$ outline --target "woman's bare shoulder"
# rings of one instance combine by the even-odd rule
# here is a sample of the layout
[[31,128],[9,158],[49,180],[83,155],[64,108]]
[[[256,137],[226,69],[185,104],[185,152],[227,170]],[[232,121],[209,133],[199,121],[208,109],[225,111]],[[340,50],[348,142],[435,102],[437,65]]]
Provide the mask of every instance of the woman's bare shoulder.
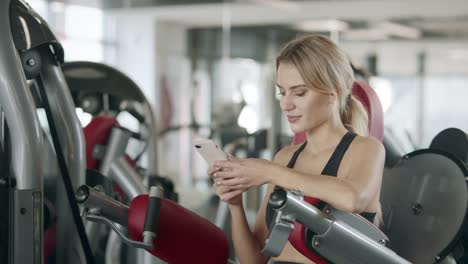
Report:
[[285,165],[287,164],[294,153],[300,146],[300,144],[296,145],[287,146],[279,151],[278,151],[274,159],[274,162],[280,164]]
[[380,155],[385,153],[385,150],[383,145],[379,140],[374,137],[370,136],[357,136],[353,142],[351,150],[355,153],[359,153],[372,156],[373,155]]

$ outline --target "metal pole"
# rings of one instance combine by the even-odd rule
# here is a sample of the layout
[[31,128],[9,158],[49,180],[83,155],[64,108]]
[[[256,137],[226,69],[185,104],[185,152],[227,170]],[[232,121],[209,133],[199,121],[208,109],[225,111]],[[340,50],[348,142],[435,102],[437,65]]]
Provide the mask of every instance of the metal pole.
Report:
[[10,0],[0,1],[0,50],[0,103],[4,109],[5,117],[9,127],[11,141],[12,167],[13,176],[16,180],[16,186],[13,192],[13,204],[10,213],[11,228],[10,245],[12,244],[10,264],[34,263],[43,263],[43,213],[42,209],[43,189],[43,176],[41,150],[43,144],[40,124],[36,114],[34,101],[26,82],[19,56],[14,44],[11,30],[10,17]]
[[418,65],[419,67],[418,71],[419,75],[418,82],[418,122],[417,133],[418,137],[416,142],[420,146],[422,145],[424,140],[425,134],[425,124],[426,114],[425,112],[426,108],[425,103],[426,105],[426,97],[425,77],[426,73],[425,70],[426,56],[424,52],[421,52],[418,56]]
[[[83,132],[81,125],[75,111],[75,106],[63,73],[58,63],[48,49],[43,49],[42,56],[43,63],[41,76],[48,99],[49,98],[51,110],[55,125],[60,132],[58,135],[61,147],[63,151],[69,171],[69,173],[74,190],[79,186],[85,184],[85,175],[86,163],[85,144]],[[56,258],[58,263],[81,263],[84,258],[84,254],[81,247],[76,229],[70,223],[74,222],[63,184],[57,184],[57,210],[58,214],[57,223],[57,253]],[[61,179],[56,180],[61,181]]]
[[109,175],[112,180],[119,184],[119,185],[130,199],[134,199],[136,196],[147,193],[147,188],[144,186],[142,177],[132,168],[125,158],[121,157],[121,158],[115,160],[111,165]]

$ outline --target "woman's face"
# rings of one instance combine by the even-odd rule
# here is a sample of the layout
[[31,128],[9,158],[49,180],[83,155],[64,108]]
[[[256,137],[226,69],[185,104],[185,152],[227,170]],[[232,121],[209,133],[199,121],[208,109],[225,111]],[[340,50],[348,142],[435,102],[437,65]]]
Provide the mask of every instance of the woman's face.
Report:
[[292,131],[295,133],[311,130],[319,126],[331,118],[332,113],[333,97],[329,94],[320,91],[313,87],[306,86],[305,83],[296,67],[290,63],[282,63],[279,64],[277,72],[277,85],[281,96],[280,101],[280,106],[282,110],[286,115]]

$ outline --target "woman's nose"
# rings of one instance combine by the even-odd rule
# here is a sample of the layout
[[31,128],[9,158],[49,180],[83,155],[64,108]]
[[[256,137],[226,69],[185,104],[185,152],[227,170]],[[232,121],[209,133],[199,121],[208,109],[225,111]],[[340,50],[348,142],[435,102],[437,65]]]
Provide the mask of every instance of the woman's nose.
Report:
[[282,110],[286,112],[289,111],[293,110],[295,106],[293,102],[292,101],[289,96],[283,96],[280,100],[280,106]]

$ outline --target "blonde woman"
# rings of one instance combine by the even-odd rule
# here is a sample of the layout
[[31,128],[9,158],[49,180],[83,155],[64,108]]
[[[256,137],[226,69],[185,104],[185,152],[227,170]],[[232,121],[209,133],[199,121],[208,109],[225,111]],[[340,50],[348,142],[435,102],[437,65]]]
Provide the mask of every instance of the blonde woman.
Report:
[[[352,96],[351,90],[354,80],[352,69],[346,55],[335,44],[325,37],[313,35],[293,40],[285,45],[276,60],[276,82],[281,96],[280,107],[287,117],[291,129],[294,133],[305,132],[307,140],[304,144],[288,147],[279,151],[273,162],[259,159],[242,159],[232,158],[227,161],[218,161],[207,172],[215,179],[214,186],[216,192],[221,199],[229,204],[232,221],[233,242],[237,256],[242,264],[253,263],[267,263],[269,259],[260,252],[268,235],[268,227],[273,211],[267,207],[269,197],[275,186],[280,186],[286,189],[300,189],[306,196],[316,198],[340,210],[360,214],[373,223],[379,207],[379,196],[385,156],[384,148],[378,140],[367,136],[367,115],[361,103]],[[248,189],[268,183],[267,193],[259,210],[253,231],[249,230],[242,203],[242,193]],[[271,259],[271,263],[315,263],[295,249],[291,243],[291,238],[279,257]],[[321,262],[318,256],[316,262]]]

